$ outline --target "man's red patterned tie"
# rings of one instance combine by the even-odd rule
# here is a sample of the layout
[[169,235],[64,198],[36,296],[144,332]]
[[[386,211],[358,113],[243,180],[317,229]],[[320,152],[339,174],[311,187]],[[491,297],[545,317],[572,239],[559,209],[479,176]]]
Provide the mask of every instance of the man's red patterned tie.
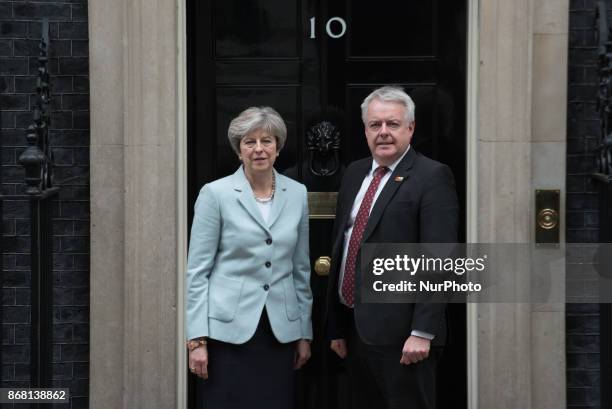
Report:
[[373,200],[379,185],[383,177],[389,169],[385,167],[380,166],[374,170],[374,176],[370,184],[362,201],[354,222],[352,232],[350,237],[349,244],[341,290],[343,298],[347,305],[354,306],[355,286],[355,268],[357,255],[359,251],[362,238],[368,219]]

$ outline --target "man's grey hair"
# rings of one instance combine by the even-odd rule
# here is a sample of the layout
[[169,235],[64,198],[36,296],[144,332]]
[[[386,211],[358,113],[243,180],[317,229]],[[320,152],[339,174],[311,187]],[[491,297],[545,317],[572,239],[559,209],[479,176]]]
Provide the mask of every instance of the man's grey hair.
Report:
[[393,102],[401,104],[405,107],[405,118],[408,123],[414,122],[415,105],[410,96],[406,93],[402,87],[396,86],[384,86],[375,90],[366,97],[361,105],[362,121],[366,124],[366,116],[369,104],[376,99],[386,102]]
[[271,107],[263,106],[261,107],[250,107],[243,111],[235,118],[231,122],[228,129],[228,136],[229,142],[233,150],[238,154],[240,153],[240,142],[245,135],[257,130],[263,130],[276,137],[277,151],[281,150],[285,143],[287,135],[287,128],[282,118],[278,112]]

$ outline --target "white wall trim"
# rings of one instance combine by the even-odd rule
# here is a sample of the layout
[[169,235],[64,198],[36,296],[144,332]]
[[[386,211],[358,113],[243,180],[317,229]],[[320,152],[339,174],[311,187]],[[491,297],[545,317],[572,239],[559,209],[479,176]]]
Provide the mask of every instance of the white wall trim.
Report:
[[176,148],[177,177],[176,184],[176,205],[177,213],[176,218],[177,224],[176,228],[177,234],[176,252],[177,256],[176,264],[177,278],[177,366],[177,397],[176,408],[181,409],[187,409],[187,363],[184,340],[185,329],[184,296],[186,263],[188,238],[187,199],[188,176],[187,171],[187,70],[186,35],[186,7],[185,0],[177,0],[177,94],[176,107],[177,111]]
[[[468,0],[467,68],[467,101],[466,152],[467,156],[466,161],[466,240],[469,244],[478,242],[478,106],[478,90],[479,80],[478,76],[479,60],[479,0]],[[478,409],[478,304],[469,302],[466,306],[467,338],[467,381],[468,409]]]
[[90,408],[173,408],[177,401],[177,303],[183,304],[177,286],[177,224],[174,218],[178,215],[176,183],[180,166],[176,163],[177,125],[185,122],[176,115],[177,87],[177,0],[152,0],[144,2],[127,2],[119,0],[92,0],[88,2],[89,32],[91,137],[90,152],[91,192],[90,323],[90,389],[89,404]]

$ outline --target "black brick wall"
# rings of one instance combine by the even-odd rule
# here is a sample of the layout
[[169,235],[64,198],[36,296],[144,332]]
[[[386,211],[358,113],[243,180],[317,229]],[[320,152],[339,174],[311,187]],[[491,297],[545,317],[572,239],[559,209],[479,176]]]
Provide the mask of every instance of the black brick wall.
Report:
[[[597,49],[594,35],[596,0],[570,0],[568,92],[567,187],[567,242],[598,242],[598,203],[596,187],[591,179],[590,175],[594,170],[594,149],[597,143],[599,134],[599,119],[596,109],[596,101],[598,77],[597,68]],[[566,315],[567,398],[568,408],[594,409],[601,407],[600,390],[600,339],[599,304],[567,304]],[[608,1],[608,9],[612,11],[612,1]],[[568,256],[568,263],[573,262]]]
[[[36,81],[38,46],[41,35],[41,18],[50,18],[50,56],[48,68],[51,75],[52,105],[50,141],[55,157],[55,180],[62,190],[52,204],[54,237],[53,242],[53,293],[55,305],[53,313],[54,334],[53,369],[54,386],[70,388],[72,409],[88,407],[89,311],[89,87],[87,2],[83,0],[27,1],[0,1],[0,115],[1,186],[3,194],[19,194],[23,192],[24,173],[17,161],[26,144],[24,130],[32,121],[31,108],[36,100],[34,94]],[[27,201],[4,201],[2,208],[2,335],[0,387],[29,386],[29,366],[30,320],[29,222]]]

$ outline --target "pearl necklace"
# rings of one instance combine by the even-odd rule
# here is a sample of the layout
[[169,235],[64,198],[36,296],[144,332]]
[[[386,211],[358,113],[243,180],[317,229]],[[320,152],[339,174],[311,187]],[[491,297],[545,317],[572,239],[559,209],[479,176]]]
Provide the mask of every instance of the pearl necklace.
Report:
[[272,188],[270,196],[262,198],[259,197],[254,194],[254,197],[257,202],[262,203],[266,203],[272,201],[273,197],[274,199],[275,189],[275,175],[273,172]]

